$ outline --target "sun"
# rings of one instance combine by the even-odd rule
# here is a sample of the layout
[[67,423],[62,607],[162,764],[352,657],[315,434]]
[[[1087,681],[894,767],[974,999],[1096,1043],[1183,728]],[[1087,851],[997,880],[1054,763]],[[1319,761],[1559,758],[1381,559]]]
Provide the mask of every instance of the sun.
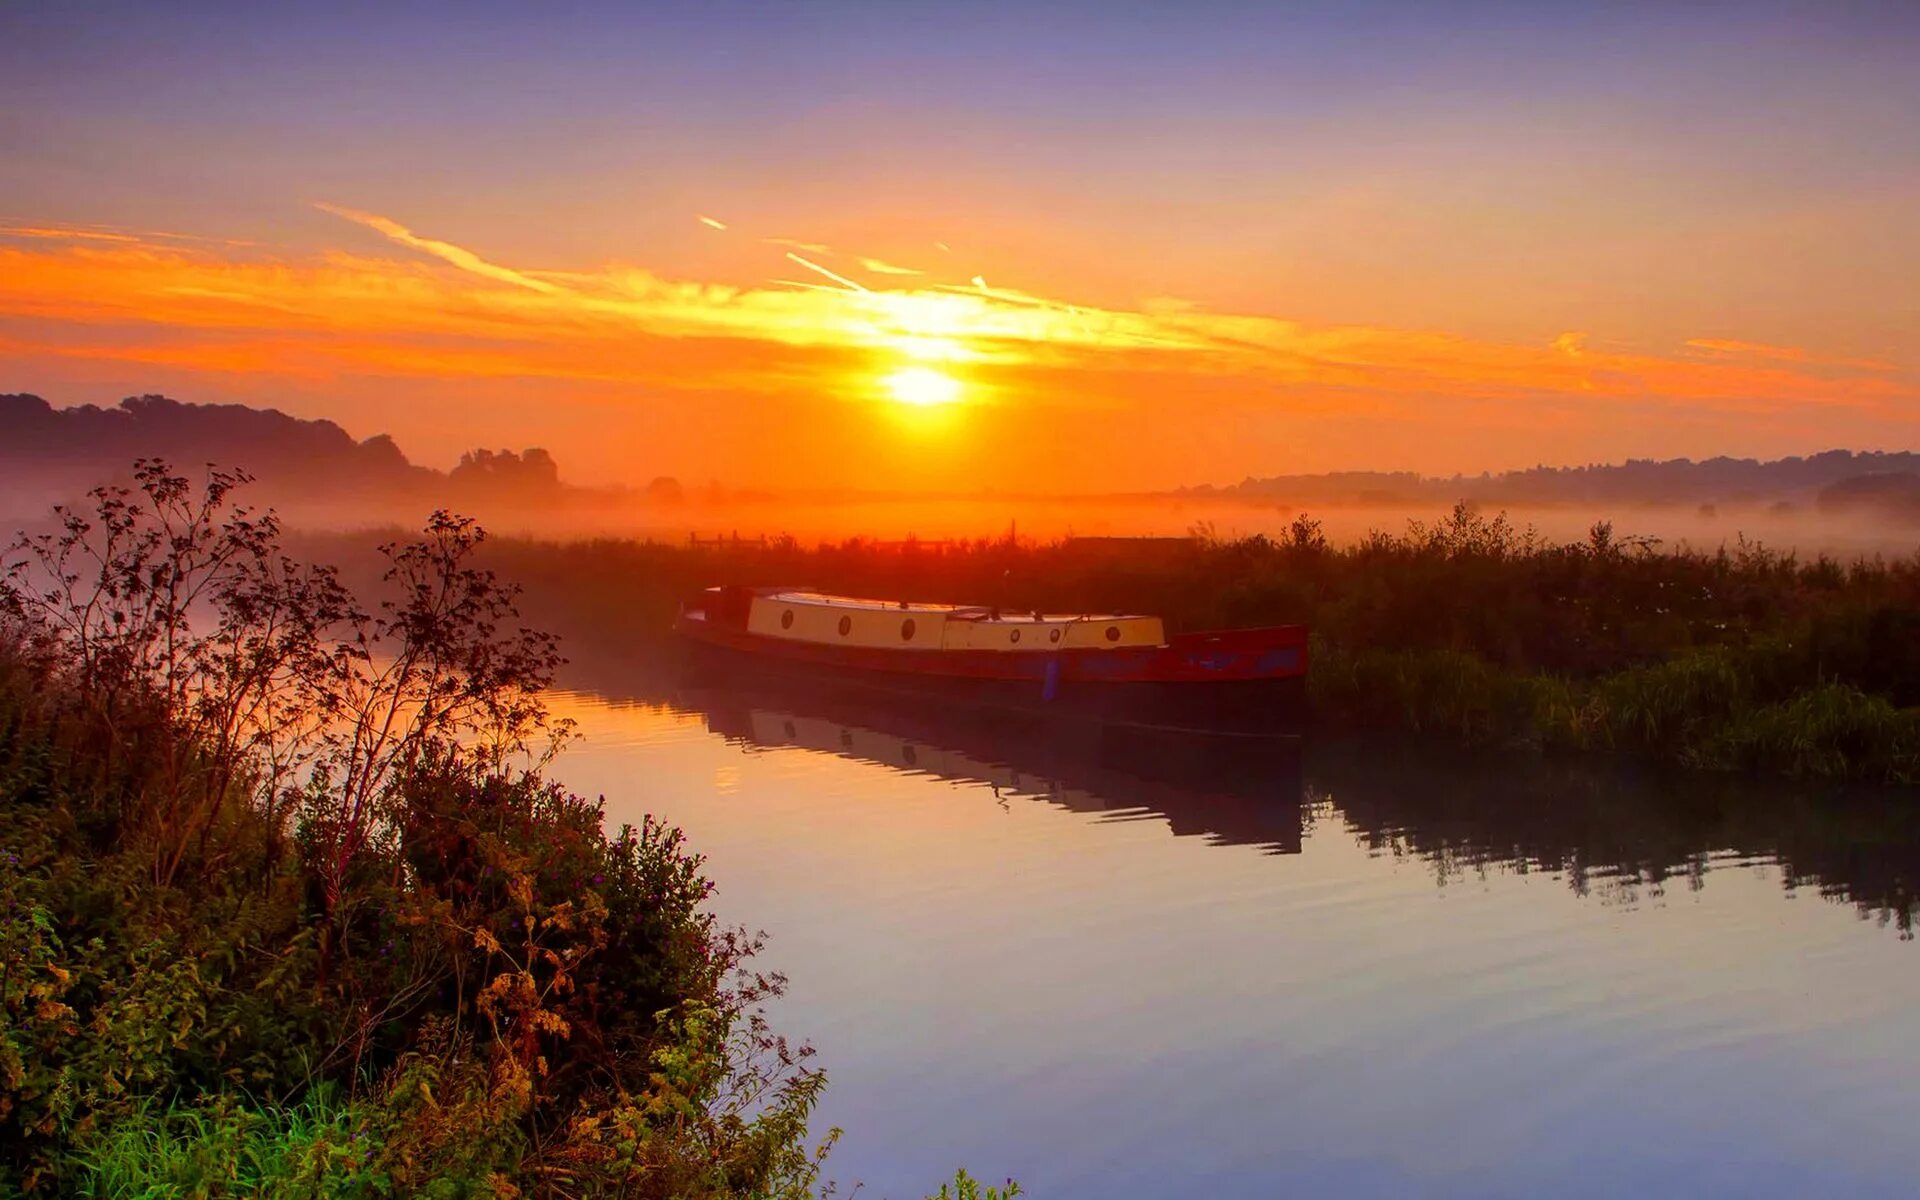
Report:
[[916,366],[902,369],[885,377],[881,382],[895,401],[918,407],[930,407],[948,404],[960,399],[961,383],[952,377],[930,367]]

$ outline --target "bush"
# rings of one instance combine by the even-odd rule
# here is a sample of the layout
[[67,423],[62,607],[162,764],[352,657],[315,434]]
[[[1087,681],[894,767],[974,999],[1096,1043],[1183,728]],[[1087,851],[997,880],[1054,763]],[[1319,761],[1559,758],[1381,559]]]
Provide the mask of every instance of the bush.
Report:
[[825,1146],[809,1146],[806,1124],[824,1081],[760,1016],[784,981],[745,969],[759,941],[718,925],[704,907],[710,887],[677,831],[651,819],[607,837],[600,807],[547,782],[540,769],[567,731],[548,720],[540,694],[558,660],[551,638],[519,626],[514,591],[470,563],[483,534],[468,522],[437,513],[421,541],[384,547],[386,599],[365,612],[333,572],[281,556],[274,520],[227,506],[242,477],[215,473],[199,496],[159,464],[145,463],[137,491],[101,490],[91,514],[62,513],[57,532],[16,543],[0,604],[0,1190],[114,1195],[799,1197],[814,1194]]

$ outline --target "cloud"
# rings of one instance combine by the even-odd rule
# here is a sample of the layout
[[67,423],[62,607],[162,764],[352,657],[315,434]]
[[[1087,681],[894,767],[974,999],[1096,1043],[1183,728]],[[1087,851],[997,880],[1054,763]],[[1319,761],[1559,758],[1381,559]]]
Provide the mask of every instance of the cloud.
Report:
[[766,244],[802,251],[812,254],[833,254],[832,248],[824,244],[782,237],[769,237],[761,240]]
[[127,229],[103,225],[81,226],[52,224],[41,226],[0,226],[0,237],[25,238],[70,241],[96,241],[126,244],[139,244],[150,241],[193,242],[236,247],[250,246],[256,244],[248,241],[151,230]]
[[863,269],[879,274],[899,276],[917,276],[925,274],[920,270],[913,268],[895,265],[878,259],[859,256],[858,260]]
[[866,287],[793,253],[790,260],[823,276],[749,288],[667,277],[628,264],[573,271],[516,269],[365,212],[322,206],[429,257],[430,261],[342,253],[281,257],[233,254],[221,248],[67,237],[0,245],[0,332],[13,340],[9,357],[117,357],[218,371],[390,374],[450,379],[525,376],[690,388],[719,386],[771,394],[804,386],[825,399],[858,392],[859,382],[910,361],[939,360],[1036,404],[1129,404],[1155,420],[1182,394],[1250,408],[1324,405],[1412,409],[1440,398],[1523,409],[1563,404],[1603,422],[1606,411],[1811,412],[1842,407],[1910,423],[1920,388],[1888,365],[1754,343],[1695,339],[1669,354],[1596,349],[1577,331],[1532,345],[1380,326],[1311,326],[1264,314],[1219,312],[1182,300],[1100,308],[994,287],[887,276]]
[[1816,366],[1829,366],[1849,369],[1887,372],[1899,370],[1895,364],[1880,360],[1819,356],[1803,348],[1733,340],[1700,338],[1688,340],[1685,344],[1689,348],[1723,356],[1751,358]]
[[473,274],[541,292],[553,292],[558,290],[551,284],[489,262],[470,251],[451,243],[419,237],[406,227],[388,218],[317,201],[314,206],[321,210],[371,228],[398,243],[434,256]]
[[136,235],[61,227],[0,226],[0,236],[19,238],[66,240],[93,240],[120,243],[138,243],[142,240]]

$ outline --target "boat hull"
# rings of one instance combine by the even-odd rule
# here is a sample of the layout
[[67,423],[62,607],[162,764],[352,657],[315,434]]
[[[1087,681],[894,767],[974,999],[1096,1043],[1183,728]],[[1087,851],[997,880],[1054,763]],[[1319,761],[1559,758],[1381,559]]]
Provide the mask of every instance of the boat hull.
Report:
[[1020,654],[893,650],[784,641],[710,623],[700,611],[684,612],[676,625],[695,669],[728,679],[790,679],[836,683],[865,690],[936,698],[959,705],[1162,729],[1225,734],[1285,735],[1297,732],[1305,714],[1306,632],[1296,627],[1176,637],[1164,646],[1127,650]]

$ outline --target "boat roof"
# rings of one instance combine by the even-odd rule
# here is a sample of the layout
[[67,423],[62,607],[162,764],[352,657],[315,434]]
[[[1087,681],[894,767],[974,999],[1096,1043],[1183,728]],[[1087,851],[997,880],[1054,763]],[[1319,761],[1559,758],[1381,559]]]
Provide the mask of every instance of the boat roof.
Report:
[[991,606],[883,600],[839,595],[800,588],[766,588],[755,591],[758,596],[769,601],[872,611],[943,614],[962,619],[989,619],[1021,621],[1043,620],[1049,621],[1142,619],[1146,614],[1103,613],[1046,613],[1002,607],[997,610]]

